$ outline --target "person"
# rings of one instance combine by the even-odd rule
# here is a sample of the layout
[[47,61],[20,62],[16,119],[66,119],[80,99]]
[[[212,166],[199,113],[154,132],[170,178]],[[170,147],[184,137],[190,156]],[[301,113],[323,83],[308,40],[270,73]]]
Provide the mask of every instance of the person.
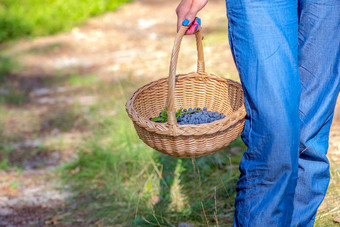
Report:
[[[240,165],[240,176],[236,186],[235,211],[233,226],[269,227],[274,226],[297,226],[306,227],[313,226],[317,210],[325,195],[330,180],[329,163],[326,156],[328,145],[329,133],[339,89],[340,81],[340,0],[226,0],[228,23],[228,37],[234,60],[238,70],[244,93],[247,113],[244,129],[241,136],[248,148],[243,155]],[[207,0],[182,0],[176,9],[179,28],[183,22],[191,25],[186,34],[192,34],[201,28],[195,19],[198,12],[207,4]]]

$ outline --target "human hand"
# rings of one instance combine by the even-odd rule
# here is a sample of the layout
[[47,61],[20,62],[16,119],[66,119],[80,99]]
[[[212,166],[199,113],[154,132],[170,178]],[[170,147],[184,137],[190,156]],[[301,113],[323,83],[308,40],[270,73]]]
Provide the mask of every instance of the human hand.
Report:
[[196,17],[197,13],[207,4],[208,0],[182,0],[176,9],[177,19],[177,31],[179,30],[182,25],[190,25],[190,26],[186,32],[187,35],[193,34],[197,31],[201,29],[201,23],[200,19]]

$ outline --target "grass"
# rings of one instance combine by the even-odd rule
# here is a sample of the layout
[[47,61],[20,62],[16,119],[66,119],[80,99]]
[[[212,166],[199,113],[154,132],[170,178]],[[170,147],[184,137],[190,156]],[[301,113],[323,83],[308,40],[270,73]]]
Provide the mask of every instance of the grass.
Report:
[[[235,187],[239,172],[238,167],[242,153],[246,148],[240,138],[235,141],[227,148],[215,154],[194,159],[176,158],[165,155],[153,150],[140,141],[125,111],[125,101],[138,84],[145,84],[140,81],[135,82],[123,81],[117,84],[102,84],[97,81],[93,92],[103,98],[88,109],[89,120],[93,124],[90,129],[92,136],[86,138],[79,147],[78,158],[73,162],[65,165],[62,171],[62,179],[71,186],[74,196],[63,211],[63,224],[72,224],[80,220],[82,224],[96,224],[106,226],[118,225],[125,226],[173,226],[183,222],[189,223],[195,226],[231,226],[233,218],[235,191]],[[337,213],[332,208],[319,211],[315,226],[337,226],[332,220]],[[333,169],[328,196],[332,196],[331,201],[339,199],[338,194],[334,194],[339,183],[339,171]],[[240,155],[232,155],[227,151],[233,147],[240,147]]]
[[[136,88],[138,82],[127,81],[116,84],[97,84],[99,89],[93,92],[98,95],[111,97],[102,99],[88,109],[89,119],[92,124],[92,136],[87,138],[79,148],[78,159],[64,166],[62,177],[69,184],[76,195],[69,204],[68,215],[64,216],[64,223],[69,224],[75,222],[75,218],[84,217],[84,223],[99,223],[104,225],[147,226],[153,224],[167,226],[182,222],[189,222],[198,226],[207,222],[213,225],[218,221],[231,223],[233,215],[233,205],[235,193],[235,186],[238,175],[238,164],[240,156],[230,156],[228,148],[213,155],[192,159],[180,159],[161,154],[146,146],[138,137],[132,124],[125,111],[125,102],[132,90]],[[237,146],[242,150],[246,149],[239,138],[231,147]],[[75,202],[78,206],[72,206]]]
[[[19,89],[17,86],[15,86],[9,81],[7,79],[10,75],[16,72],[20,71],[21,67],[20,65],[14,58],[5,56],[5,55],[0,54],[0,105],[4,103],[12,104],[17,105],[22,104],[27,98],[27,94]],[[0,28],[0,34],[1,32],[1,26]]]
[[95,1],[89,0],[67,0],[69,1],[61,0],[0,0],[0,43],[22,37],[28,37],[55,34],[55,33],[69,30],[73,27],[86,21],[88,18],[105,12],[114,10],[121,5],[129,1],[130,0],[99,0]]
[[72,130],[76,124],[80,128],[86,128],[88,124],[87,119],[84,117],[82,112],[80,112],[80,108],[76,106],[71,106],[64,109],[57,110],[52,113],[49,113],[45,114],[43,121],[40,127],[40,131],[54,129],[56,128],[62,132],[68,132]]
[[0,164],[0,170],[3,170],[8,169],[9,165],[9,154],[13,152],[10,146],[7,144],[3,142],[4,143],[0,144],[0,155],[1,159]]
[[[59,212],[61,223],[70,226],[78,224],[85,226],[152,226],[173,226],[183,222],[190,223],[196,226],[231,226],[234,209],[235,187],[239,172],[238,167],[242,151],[246,149],[239,138],[227,148],[215,154],[195,159],[180,159],[167,156],[153,150],[144,144],[138,137],[132,124],[125,111],[125,103],[129,95],[138,87],[147,81],[131,79],[108,83],[98,80],[95,75],[86,75],[72,74],[59,82],[64,86],[76,87],[84,95],[90,94],[96,97],[94,104],[83,106],[76,103],[72,106],[56,109],[45,114],[42,119],[35,121],[29,120],[32,115],[21,114],[19,125],[23,125],[29,121],[31,125],[27,125],[25,131],[39,136],[39,132],[46,132],[57,127],[61,133],[69,133],[76,129],[89,131],[77,147],[78,157],[71,162],[65,164],[61,170],[62,180],[69,185],[74,195]],[[49,151],[61,149],[67,150],[74,146],[75,140],[68,144],[58,140],[57,144],[39,147],[26,153],[14,152],[10,145],[21,139],[7,133],[0,136],[3,142],[0,146],[0,170],[21,169],[25,163],[33,158],[48,155]],[[332,169],[332,179],[327,195],[330,199],[329,207],[320,210],[317,217],[315,226],[337,226],[332,220],[340,212],[336,209],[339,196],[339,169]],[[20,105],[6,109],[10,103],[0,103],[0,109],[4,114],[1,124],[19,114]],[[227,151],[233,147],[240,147],[240,155],[232,155]],[[80,122],[81,127],[76,126],[75,122]],[[16,156],[23,156],[19,160]]]
[[340,181],[340,170],[339,166],[334,165],[334,163],[331,163],[331,167],[333,164],[333,166],[330,171],[331,175],[331,179],[329,185],[325,199],[324,204],[321,205],[318,211],[317,216],[315,222],[315,226],[316,226],[325,227],[323,226],[332,227],[338,227],[340,224],[338,223],[333,222],[333,218],[340,217],[340,187],[339,189]]
[[3,82],[5,76],[13,71],[13,70],[18,68],[18,63],[14,60],[11,58],[1,55],[0,56],[0,82]]
[[[138,137],[132,124],[125,111],[125,103],[129,95],[138,87],[146,82],[141,79],[132,78],[118,82],[102,82],[93,75],[72,74],[59,83],[65,86],[75,87],[85,95],[91,94],[97,98],[95,103],[83,106],[76,103],[71,107],[56,109],[52,112],[46,113],[41,120],[47,123],[46,129],[37,120],[27,127],[28,132],[33,134],[57,128],[63,133],[69,133],[77,128],[74,122],[83,122],[78,130],[84,130],[88,132],[76,149],[78,153],[77,159],[65,164],[60,171],[62,179],[70,188],[74,195],[59,212],[61,224],[72,226],[78,224],[85,226],[173,226],[183,222],[190,223],[196,226],[231,226],[234,209],[235,187],[239,172],[238,167],[242,151],[246,149],[239,137],[227,148],[215,154],[195,159],[180,159],[167,156],[153,150],[144,144]],[[0,170],[19,169],[32,157],[23,153],[23,158],[13,163],[13,150],[9,144],[19,139],[6,134],[0,136],[3,142],[0,147]],[[338,210],[333,210],[338,206],[336,202],[331,202],[327,209],[320,210],[317,217],[315,226],[338,226],[331,220],[338,214]],[[337,201],[339,197],[339,169],[332,169],[332,178],[328,195],[330,201]],[[19,110],[20,105],[10,109],[5,108],[9,103],[0,103],[1,111],[5,113],[4,120],[12,118]],[[29,152],[34,156],[49,152],[51,148],[47,146],[43,146]],[[232,155],[227,151],[233,147],[240,147],[239,155]],[[74,140],[69,144],[65,143],[62,148],[52,148],[68,150],[75,144]],[[31,117],[21,114],[21,122],[16,122],[21,125]],[[51,146],[59,145],[64,142],[58,140],[57,144]],[[78,94],[73,94],[75,99]]]
[[74,75],[69,76],[67,81],[69,85],[77,87],[86,87],[91,85],[95,83],[97,78],[97,76],[95,75],[89,75],[83,76],[85,75],[72,74]]
[[18,88],[14,86],[10,85],[7,85],[5,91],[4,89],[4,93],[0,95],[0,103],[5,103],[9,104],[18,105],[22,104],[27,98],[27,94],[24,93],[26,92],[23,92]]

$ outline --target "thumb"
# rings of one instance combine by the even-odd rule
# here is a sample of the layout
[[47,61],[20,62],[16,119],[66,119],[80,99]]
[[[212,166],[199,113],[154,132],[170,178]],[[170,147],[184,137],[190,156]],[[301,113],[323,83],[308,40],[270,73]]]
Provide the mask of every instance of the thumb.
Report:
[[194,20],[194,21],[191,25],[187,30],[185,34],[189,35],[193,34],[197,31],[200,30],[201,26],[201,22],[200,18],[196,17]]
[[[185,19],[187,19],[189,23],[186,25],[192,25],[194,23],[196,16],[198,12],[198,10],[193,11],[192,8],[191,8],[189,12],[185,15]],[[183,25],[185,25],[184,23]]]

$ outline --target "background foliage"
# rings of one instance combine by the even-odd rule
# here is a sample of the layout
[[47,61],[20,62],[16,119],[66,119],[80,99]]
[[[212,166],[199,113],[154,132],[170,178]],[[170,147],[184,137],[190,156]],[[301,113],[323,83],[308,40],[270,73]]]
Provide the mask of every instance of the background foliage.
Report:
[[74,26],[83,22],[88,18],[100,14],[104,12],[113,10],[122,4],[130,0],[66,0],[68,1],[60,0],[0,0],[0,43],[21,37],[26,37],[46,35],[54,34],[61,31],[65,31],[70,29]]

